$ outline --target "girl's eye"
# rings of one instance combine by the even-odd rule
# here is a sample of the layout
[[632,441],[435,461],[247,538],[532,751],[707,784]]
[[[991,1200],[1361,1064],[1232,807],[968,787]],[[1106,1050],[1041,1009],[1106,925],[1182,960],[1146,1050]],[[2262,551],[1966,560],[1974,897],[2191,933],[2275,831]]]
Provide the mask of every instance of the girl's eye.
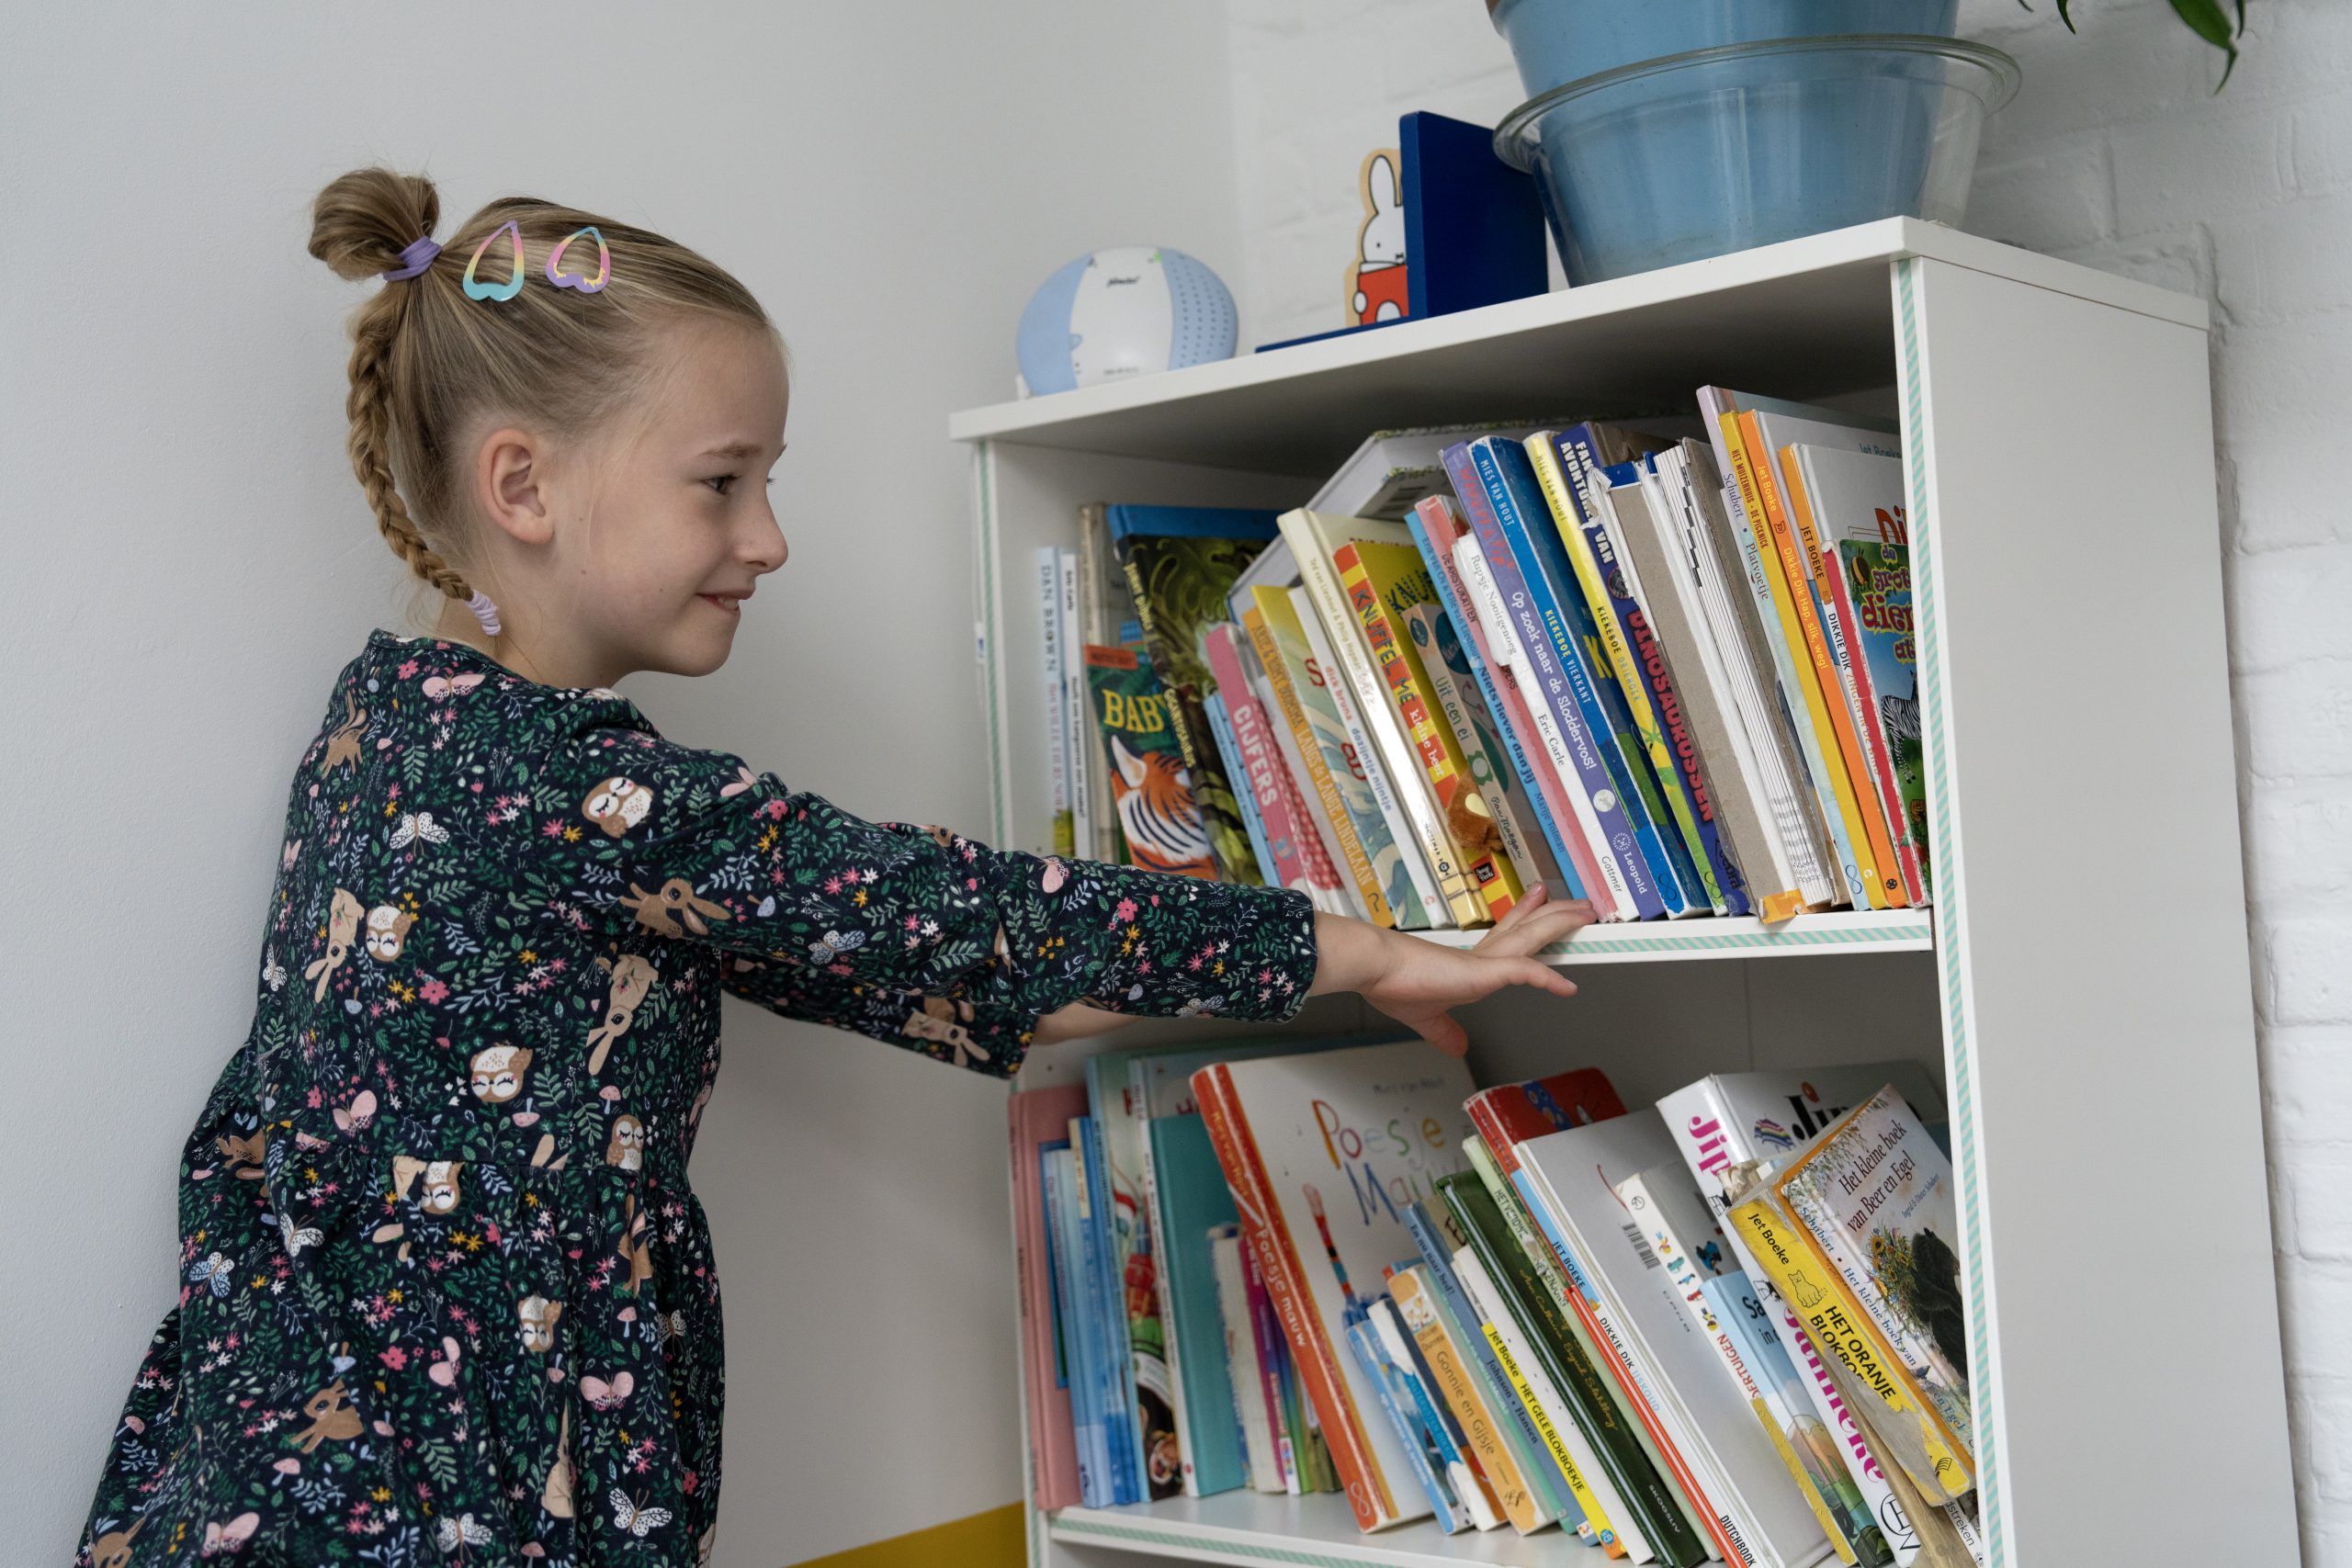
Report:
[[715,493],[724,496],[729,492],[723,487],[739,479],[737,475],[729,474],[708,479],[702,482],[715,487]]

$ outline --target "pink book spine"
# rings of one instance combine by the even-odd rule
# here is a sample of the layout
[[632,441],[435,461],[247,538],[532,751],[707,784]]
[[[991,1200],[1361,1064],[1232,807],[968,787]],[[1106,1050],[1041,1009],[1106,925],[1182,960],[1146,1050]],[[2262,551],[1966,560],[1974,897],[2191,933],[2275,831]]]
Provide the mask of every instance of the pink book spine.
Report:
[[1086,1113],[1086,1090],[1081,1084],[1014,1094],[1010,1100],[1012,1182],[1016,1219],[1017,1272],[1034,1495],[1036,1506],[1046,1509],[1076,1506],[1080,1502],[1080,1488],[1069,1402],[1057,1390],[1051,1278],[1039,1165],[1039,1147],[1066,1135],[1069,1118]]
[[1456,629],[1467,636],[1489,675],[1503,711],[1496,716],[1509,728],[1531,760],[1530,768],[1544,803],[1572,858],[1577,875],[1600,920],[1610,920],[1617,912],[1597,862],[1586,841],[1576,813],[1542,746],[1532,710],[1511,667],[1496,660],[1488,636],[1452,552],[1455,541],[1469,532],[1452,501],[1445,496],[1430,496],[1417,503],[1422,525],[1440,547],[1435,552],[1453,604],[1460,606],[1468,624]]
[[1241,660],[1238,629],[1227,622],[1208,629],[1202,645],[1227,711],[1246,773],[1245,781],[1260,815],[1279,882],[1285,887],[1313,894],[1339,889],[1338,875],[1310,823],[1298,815],[1305,808],[1271,731],[1265,713],[1254,699]]

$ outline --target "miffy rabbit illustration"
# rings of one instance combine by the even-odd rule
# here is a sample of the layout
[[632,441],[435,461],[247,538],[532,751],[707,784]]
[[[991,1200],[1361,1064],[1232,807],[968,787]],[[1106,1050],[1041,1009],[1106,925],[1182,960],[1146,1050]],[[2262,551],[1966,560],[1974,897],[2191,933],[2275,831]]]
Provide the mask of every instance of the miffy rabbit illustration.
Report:
[[331,898],[326,953],[305,967],[304,977],[317,981],[313,993],[313,1003],[322,1002],[334,972],[345,963],[358,934],[366,911],[358,899],[351,893],[338,886]]
[[1408,310],[1407,231],[1398,175],[1399,156],[1395,150],[1377,150],[1366,157],[1359,177],[1366,215],[1359,235],[1359,255],[1348,270],[1349,310],[1359,325],[1405,317]]

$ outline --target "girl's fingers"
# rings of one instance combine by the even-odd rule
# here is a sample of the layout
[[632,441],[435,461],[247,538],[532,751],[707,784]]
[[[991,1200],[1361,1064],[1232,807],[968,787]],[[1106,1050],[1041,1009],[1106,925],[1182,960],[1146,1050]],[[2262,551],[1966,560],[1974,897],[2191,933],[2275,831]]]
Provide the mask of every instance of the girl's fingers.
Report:
[[1454,1057],[1464,1056],[1469,1043],[1466,1032],[1450,1012],[1440,1012],[1428,1019],[1416,1022],[1414,1027],[1429,1043],[1443,1054]]

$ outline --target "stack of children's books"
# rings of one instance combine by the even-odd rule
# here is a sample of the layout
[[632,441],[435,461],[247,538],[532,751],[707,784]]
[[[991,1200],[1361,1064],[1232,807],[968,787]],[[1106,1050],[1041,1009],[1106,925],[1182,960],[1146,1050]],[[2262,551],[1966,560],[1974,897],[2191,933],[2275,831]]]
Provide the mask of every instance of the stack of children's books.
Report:
[[1115,1052],[1091,1058],[1087,1085],[1016,1093],[1011,1113],[1033,1480],[1039,1507],[1104,1506],[1233,1490],[1342,1493],[1366,1532],[1426,1518],[1443,1530],[1561,1531],[1608,1556],[1645,1563],[1980,1565],[1969,1361],[1952,1177],[1938,1087],[1914,1062],[1713,1076],[1633,1112],[1599,1069],[1479,1089],[1465,1065],[1419,1042],[1284,1039]]
[[1110,504],[1084,508],[1077,549],[1045,548],[1038,559],[1056,848],[1063,852],[1303,892],[1321,908],[1408,931],[1487,926],[1537,881],[1614,920],[1922,907],[1931,898],[1903,460],[1891,422],[1707,386],[1692,416],[1376,432],[1306,506],[1288,513]]

